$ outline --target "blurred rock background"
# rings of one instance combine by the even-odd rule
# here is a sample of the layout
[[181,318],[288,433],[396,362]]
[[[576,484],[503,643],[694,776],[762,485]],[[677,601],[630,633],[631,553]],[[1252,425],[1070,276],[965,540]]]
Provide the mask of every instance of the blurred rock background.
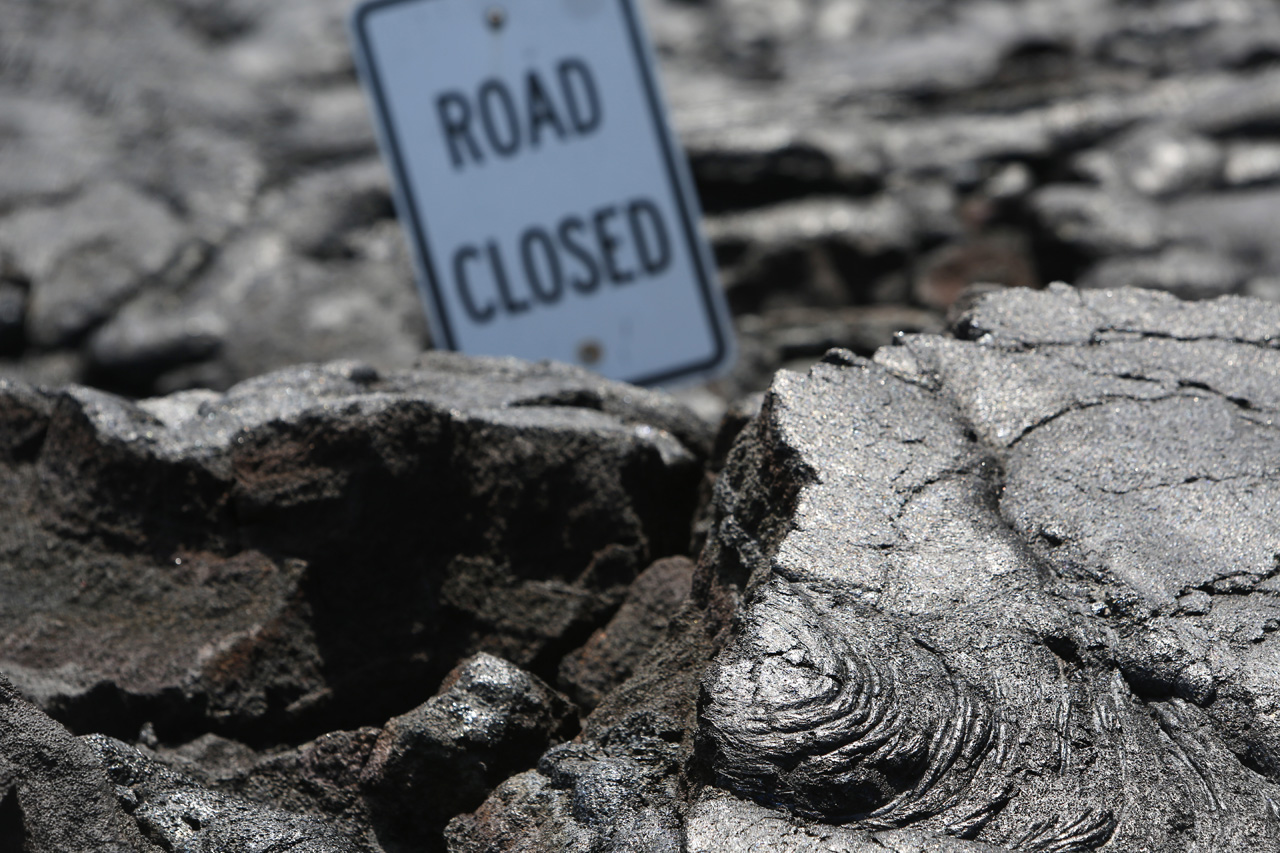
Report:
[[[725,399],[762,387],[773,370],[840,345],[867,354],[898,332],[936,329],[962,289],[975,282],[1038,287],[1060,278],[1087,288],[1137,284],[1200,299],[1230,292],[1280,298],[1280,5],[1260,0],[643,0],[675,126],[691,157],[711,239],[743,344],[739,368],[711,390]],[[284,365],[344,357],[389,369],[409,365],[429,341],[362,92],[355,79],[344,26],[349,0],[38,0],[0,0],[0,374],[42,383],[80,382],[139,397],[198,387],[220,388]]]

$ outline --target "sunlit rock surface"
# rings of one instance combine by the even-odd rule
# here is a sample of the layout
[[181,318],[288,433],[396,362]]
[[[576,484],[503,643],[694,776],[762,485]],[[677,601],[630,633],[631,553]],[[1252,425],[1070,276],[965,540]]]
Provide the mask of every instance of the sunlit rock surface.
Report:
[[[1060,287],[986,295],[958,318],[955,337],[911,336],[869,361],[835,350],[807,374],[779,373],[756,420],[744,426],[717,485],[714,519],[691,606],[638,674],[590,717],[569,779],[563,752],[549,752],[536,772],[506,782],[481,810],[451,826],[455,850],[543,850],[570,836],[587,850],[646,845],[655,820],[680,823],[683,850],[1224,850],[1273,847],[1280,840],[1277,700],[1280,548],[1279,311],[1271,304],[1237,298],[1192,304],[1145,291],[1081,291]],[[612,785],[607,819],[573,809],[592,785]],[[660,749],[642,753],[621,734],[654,730],[654,719],[673,728]],[[512,826],[537,825],[536,842],[517,839]],[[661,785],[680,792],[664,802]]]

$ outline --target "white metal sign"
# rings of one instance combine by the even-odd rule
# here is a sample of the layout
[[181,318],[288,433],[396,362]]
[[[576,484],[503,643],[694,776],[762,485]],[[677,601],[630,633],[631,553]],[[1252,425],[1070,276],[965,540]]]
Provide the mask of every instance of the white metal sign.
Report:
[[734,354],[731,328],[708,249],[698,230],[699,213],[686,163],[666,123],[646,42],[632,0],[367,0],[351,18],[358,66],[375,106],[383,150],[397,181],[397,203],[420,267],[420,284],[437,345],[474,354],[510,355],[583,364],[610,377],[648,385],[708,376],[727,368]]

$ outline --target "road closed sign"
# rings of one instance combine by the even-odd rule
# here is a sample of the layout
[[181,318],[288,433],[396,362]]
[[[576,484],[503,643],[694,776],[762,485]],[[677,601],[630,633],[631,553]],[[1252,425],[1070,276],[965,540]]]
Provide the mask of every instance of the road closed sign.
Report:
[[647,385],[711,376],[730,365],[734,348],[731,328],[708,248],[700,235],[698,208],[686,162],[668,127],[641,23],[630,0],[368,0],[353,13],[352,28],[359,70],[373,101],[383,149],[395,177],[398,209],[413,246],[433,335],[438,345],[468,353],[556,360],[583,365],[609,377]]

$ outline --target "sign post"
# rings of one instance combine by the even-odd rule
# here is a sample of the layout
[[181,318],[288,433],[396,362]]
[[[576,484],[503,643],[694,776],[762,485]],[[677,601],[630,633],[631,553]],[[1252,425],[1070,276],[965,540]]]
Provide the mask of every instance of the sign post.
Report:
[[395,179],[397,207],[412,244],[433,337],[439,346],[471,353],[576,362],[612,378],[640,384],[659,384],[709,377],[728,368],[734,356],[732,329],[709,251],[699,231],[699,210],[685,160],[667,125],[647,44],[632,0],[366,0],[352,15],[352,30],[358,69],[373,101],[383,151]]

